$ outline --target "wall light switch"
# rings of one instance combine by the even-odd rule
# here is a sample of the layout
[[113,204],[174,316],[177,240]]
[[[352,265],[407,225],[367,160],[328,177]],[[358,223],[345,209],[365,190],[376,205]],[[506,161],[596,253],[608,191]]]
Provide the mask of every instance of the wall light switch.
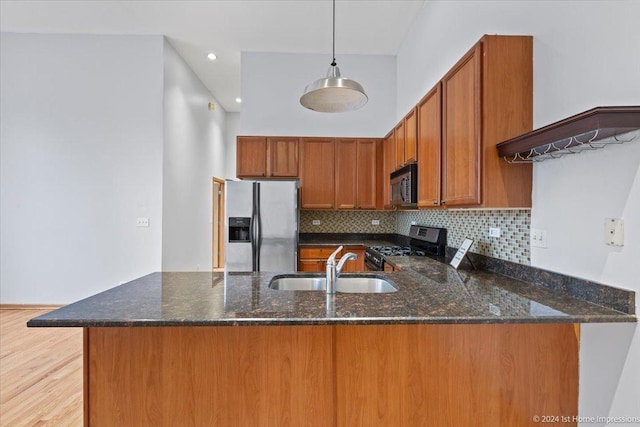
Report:
[[607,218],[604,223],[604,240],[607,245],[616,246],[624,246],[624,223],[623,219],[619,219]]
[[320,222],[322,221],[316,219],[312,220],[312,225],[317,226],[318,226],[322,223]]
[[137,218],[136,223],[136,227],[149,227],[149,218]]
[[534,247],[547,248],[547,234],[546,230],[540,229],[536,229],[532,228],[531,231],[530,238],[531,246]]
[[371,224],[374,225],[379,225],[380,223],[380,221],[376,219],[372,220],[371,219]]

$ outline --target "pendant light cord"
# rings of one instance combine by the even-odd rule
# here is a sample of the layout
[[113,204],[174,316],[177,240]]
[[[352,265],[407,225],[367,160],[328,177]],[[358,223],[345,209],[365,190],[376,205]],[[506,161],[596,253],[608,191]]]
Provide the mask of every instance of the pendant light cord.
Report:
[[336,0],[333,0],[333,52],[332,50],[333,56],[333,60],[331,64],[331,66],[336,66],[335,53],[335,6]]

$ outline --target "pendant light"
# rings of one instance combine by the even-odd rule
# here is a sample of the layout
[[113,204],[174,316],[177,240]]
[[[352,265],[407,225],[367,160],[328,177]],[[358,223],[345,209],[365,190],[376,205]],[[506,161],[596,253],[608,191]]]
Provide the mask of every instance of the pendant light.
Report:
[[367,104],[368,98],[364,91],[363,87],[356,81],[341,77],[339,68],[337,66],[335,58],[335,0],[333,0],[333,60],[327,73],[327,77],[315,81],[307,85],[303,94],[300,99],[300,103],[306,108],[316,111],[333,113],[357,110]]

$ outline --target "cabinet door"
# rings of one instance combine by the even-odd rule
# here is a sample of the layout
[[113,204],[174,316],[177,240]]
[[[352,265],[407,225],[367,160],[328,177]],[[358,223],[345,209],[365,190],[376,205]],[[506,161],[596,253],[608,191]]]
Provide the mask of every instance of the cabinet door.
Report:
[[404,162],[405,164],[414,163],[418,160],[417,145],[417,134],[418,130],[417,121],[417,107],[410,111],[405,118],[405,149]]
[[331,138],[303,138],[300,145],[301,151],[300,179],[301,195],[301,208],[306,209],[332,209],[334,206],[334,140]]
[[444,200],[447,206],[462,205],[476,205],[481,202],[480,183],[481,139],[480,121],[481,115],[481,74],[481,44],[478,44],[474,49],[464,56],[442,80],[443,88],[443,172]]
[[405,163],[405,125],[403,120],[398,124],[394,130],[394,134],[396,155],[395,167],[394,170],[402,167]]
[[266,173],[267,145],[265,137],[247,137],[239,136],[237,139],[237,155],[236,174],[238,178],[249,177],[265,177]]
[[346,262],[343,268],[343,272],[360,272],[365,271],[365,266],[364,262],[365,254],[365,250],[363,246],[351,247],[346,246],[343,250],[341,256],[348,252],[355,253],[358,257],[357,259]]
[[440,206],[441,201],[441,95],[440,82],[418,103],[418,207]]
[[316,260],[302,259],[298,259],[298,272],[321,272],[325,271],[325,262],[327,261]]
[[390,181],[390,175],[396,168],[396,156],[394,130],[384,139],[384,169],[382,182],[383,186],[383,208],[392,208],[391,202]]
[[335,152],[336,150],[335,163],[336,168],[335,175],[335,192],[336,200],[335,205],[337,209],[352,209],[356,208],[357,201],[356,199],[358,174],[357,167],[357,155],[358,145],[356,139],[336,139],[335,144]]
[[356,157],[357,161],[356,194],[356,207],[360,209],[376,209],[376,164],[377,160],[376,153],[376,140],[357,140],[357,153]]
[[298,177],[298,138],[293,137],[279,138],[268,138],[269,160],[269,168],[268,175],[272,177]]

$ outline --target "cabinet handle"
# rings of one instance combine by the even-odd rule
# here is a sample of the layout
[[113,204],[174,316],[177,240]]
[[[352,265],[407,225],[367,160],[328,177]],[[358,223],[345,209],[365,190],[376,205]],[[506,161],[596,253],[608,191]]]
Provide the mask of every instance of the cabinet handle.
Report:
[[435,201],[434,199],[433,204],[434,205],[438,205],[438,201]]

